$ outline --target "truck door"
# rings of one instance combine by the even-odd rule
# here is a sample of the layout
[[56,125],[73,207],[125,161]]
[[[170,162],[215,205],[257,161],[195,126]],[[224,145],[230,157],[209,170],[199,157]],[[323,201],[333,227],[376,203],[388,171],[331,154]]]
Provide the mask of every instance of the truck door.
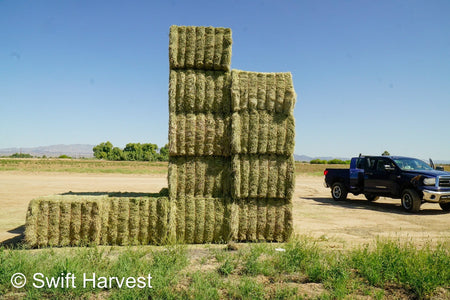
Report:
[[388,158],[378,158],[372,162],[373,164],[370,169],[365,172],[364,183],[364,188],[365,192],[370,192],[378,194],[393,194],[397,190],[396,183],[396,168],[394,163]]

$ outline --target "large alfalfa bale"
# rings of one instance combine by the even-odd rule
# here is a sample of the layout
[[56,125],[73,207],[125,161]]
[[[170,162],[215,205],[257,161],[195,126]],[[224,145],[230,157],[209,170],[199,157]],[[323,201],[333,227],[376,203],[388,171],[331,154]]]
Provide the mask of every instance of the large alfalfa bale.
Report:
[[214,240],[215,220],[215,206],[218,205],[216,200],[214,199],[215,200],[206,199],[204,202],[204,226],[203,239],[205,243],[209,243],[213,241]]
[[39,224],[39,222],[43,222],[42,221],[39,214],[40,212],[39,208],[40,204],[38,199],[35,199],[31,200],[28,206],[26,217],[25,230],[25,240],[28,245],[33,246],[31,247],[37,246],[38,242],[38,237],[37,232]]
[[256,227],[257,237],[256,235],[257,240],[262,241],[266,241],[265,232],[267,221],[267,198],[258,198],[257,201],[257,222]]
[[175,199],[178,197],[184,197],[188,195],[194,195],[200,197],[221,197],[230,195],[230,190],[231,186],[230,181],[230,162],[227,158],[214,156],[210,157],[169,157],[169,182],[170,198]]
[[275,155],[262,155],[240,154],[235,154],[232,158],[232,170],[233,174],[232,185],[233,199],[242,199],[251,197],[256,198],[291,198],[294,190],[294,163],[293,156]]
[[171,201],[176,203],[176,234],[177,240],[182,243],[185,239],[186,221],[186,205],[185,207],[186,202],[186,198],[184,197],[178,197],[173,200],[171,198]]
[[184,68],[224,70],[229,70],[231,59],[231,30],[226,28],[201,27],[185,26],[177,26],[173,25],[170,29],[169,40],[169,56],[170,68],[175,69]]
[[291,73],[260,73],[236,70],[232,70],[232,83],[231,88],[232,102],[232,111],[235,112],[246,110],[250,111],[255,110],[260,110],[287,115],[292,115],[296,96],[293,86]]
[[169,80],[169,112],[172,113],[230,113],[230,109],[231,94],[230,96],[231,76],[229,72],[196,70],[171,70]]

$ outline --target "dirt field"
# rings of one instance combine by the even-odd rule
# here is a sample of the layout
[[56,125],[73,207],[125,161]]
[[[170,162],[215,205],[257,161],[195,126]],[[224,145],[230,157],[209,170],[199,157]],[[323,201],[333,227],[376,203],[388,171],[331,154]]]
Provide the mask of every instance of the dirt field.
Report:
[[[293,202],[295,234],[308,235],[326,243],[329,247],[344,248],[374,242],[378,236],[411,241],[420,245],[430,241],[435,242],[450,238],[450,214],[443,212],[437,204],[424,204],[419,214],[410,214],[402,211],[399,200],[383,198],[371,204],[361,196],[355,197],[350,195],[349,200],[342,202],[335,202],[331,198],[329,189],[323,187],[323,177],[307,176],[296,176],[296,190]],[[168,184],[165,175],[82,174],[64,173],[0,172],[0,242],[17,240],[23,232],[28,202],[35,197],[67,192],[111,192],[116,191],[127,192],[157,192]]]

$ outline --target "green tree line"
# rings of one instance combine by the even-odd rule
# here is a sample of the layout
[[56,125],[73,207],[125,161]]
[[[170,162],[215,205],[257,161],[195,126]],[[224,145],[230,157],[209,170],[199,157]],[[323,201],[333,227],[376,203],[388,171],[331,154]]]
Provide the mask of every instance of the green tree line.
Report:
[[327,160],[315,159],[310,161],[310,164],[350,164],[350,160],[342,161],[344,160],[337,159]]
[[111,142],[107,141],[95,146],[93,149],[94,155],[97,159],[103,159],[117,161],[168,161],[169,153],[168,146],[167,143],[164,147],[160,148],[155,144],[149,143],[129,143],[122,149],[118,147],[114,147]]

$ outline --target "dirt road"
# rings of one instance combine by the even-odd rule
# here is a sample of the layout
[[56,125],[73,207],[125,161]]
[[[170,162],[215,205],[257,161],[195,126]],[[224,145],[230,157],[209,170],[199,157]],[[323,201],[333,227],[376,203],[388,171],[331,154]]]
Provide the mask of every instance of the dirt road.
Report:
[[[375,241],[377,237],[386,237],[405,240],[410,240],[420,245],[430,241],[435,242],[445,239],[450,239],[450,214],[443,212],[438,205],[430,204],[424,204],[419,214],[410,214],[403,211],[398,200],[383,198],[373,203],[369,202],[362,197],[349,196],[349,200],[341,202],[336,202],[331,199],[329,189],[323,188],[323,177],[297,176],[296,181],[296,190],[293,202],[294,228],[296,234],[307,235],[314,237],[332,247],[349,247]],[[30,200],[39,196],[63,193],[71,191],[76,192],[157,192],[162,188],[167,186],[166,176],[107,174],[38,173],[0,172],[0,242],[17,238],[23,232],[27,207]]]

